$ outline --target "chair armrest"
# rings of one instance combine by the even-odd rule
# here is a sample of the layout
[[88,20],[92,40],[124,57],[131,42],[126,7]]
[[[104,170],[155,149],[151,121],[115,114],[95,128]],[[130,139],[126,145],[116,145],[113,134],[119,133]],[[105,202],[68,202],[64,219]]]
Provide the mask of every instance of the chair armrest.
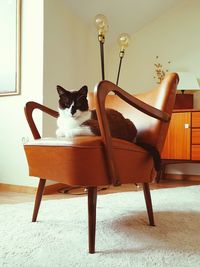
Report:
[[56,111],[38,103],[31,101],[29,102],[27,102],[24,109],[26,117],[28,123],[34,138],[35,139],[40,139],[41,137],[33,119],[33,114],[32,114],[34,109],[38,109],[56,118],[59,116],[59,113]]
[[116,85],[111,82],[107,81],[101,81],[95,89],[95,97],[97,102],[100,103],[101,107],[99,108],[105,107],[105,100],[108,93],[112,91],[113,92],[126,102],[137,109],[146,114],[157,119],[162,121],[167,122],[171,119],[169,114],[158,109],[152,106],[151,106],[137,98],[132,95],[131,95]]
[[[120,181],[115,167],[114,158],[112,147],[112,140],[108,122],[107,119],[105,107],[105,102],[107,94],[112,91],[122,99],[129,104],[144,113],[148,115],[164,122],[169,122],[171,116],[167,113],[157,109],[147,104],[126,92],[120,88],[116,85],[108,81],[101,81],[96,87],[94,91],[94,95],[96,107],[97,115],[99,123],[100,131],[102,139],[104,146],[110,179],[114,186],[120,185]],[[171,75],[171,80],[178,81],[176,73]]]

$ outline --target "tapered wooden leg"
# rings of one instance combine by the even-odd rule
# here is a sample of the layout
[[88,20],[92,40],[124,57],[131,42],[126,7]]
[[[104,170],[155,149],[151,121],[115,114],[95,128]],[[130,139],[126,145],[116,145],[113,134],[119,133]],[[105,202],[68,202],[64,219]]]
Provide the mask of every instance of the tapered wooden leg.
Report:
[[97,187],[89,187],[88,190],[88,229],[89,247],[89,253],[91,253],[91,254],[95,253],[95,242],[96,224],[96,211],[97,193]]
[[147,210],[149,221],[150,226],[155,226],[154,222],[154,218],[152,205],[151,196],[150,192],[149,185],[148,183],[143,183],[143,190],[146,204]]
[[41,201],[45,185],[46,181],[46,179],[40,179],[36,195],[35,199],[34,212],[33,210],[32,222],[36,222],[37,217],[40,206]]

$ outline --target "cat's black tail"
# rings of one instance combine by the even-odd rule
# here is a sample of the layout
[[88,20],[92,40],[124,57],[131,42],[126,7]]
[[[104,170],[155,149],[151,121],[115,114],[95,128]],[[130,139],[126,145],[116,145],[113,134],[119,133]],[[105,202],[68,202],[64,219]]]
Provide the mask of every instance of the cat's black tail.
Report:
[[160,171],[161,167],[161,157],[159,151],[153,146],[147,143],[139,142],[137,140],[136,144],[139,146],[140,146],[150,153],[151,157],[152,156],[154,163],[154,167],[156,171]]

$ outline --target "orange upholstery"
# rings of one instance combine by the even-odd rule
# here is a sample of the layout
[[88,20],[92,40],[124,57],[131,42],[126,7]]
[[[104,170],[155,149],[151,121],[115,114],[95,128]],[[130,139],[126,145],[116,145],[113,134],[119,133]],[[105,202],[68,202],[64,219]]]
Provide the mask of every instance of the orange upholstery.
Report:
[[[106,99],[106,106],[111,108],[116,109],[124,115],[124,117],[128,118],[133,121],[136,126],[138,133],[138,140],[149,143],[156,147],[160,151],[162,150],[168,127],[168,123],[161,121],[149,116],[135,108],[125,102],[120,98],[115,95],[108,95]],[[156,88],[150,91],[140,94],[134,96],[150,105],[171,115],[173,109],[174,103],[174,96],[176,92],[177,81],[178,77],[176,77],[171,74],[164,79],[162,83]],[[89,99],[89,105],[91,109],[95,107],[94,95],[90,92]]]
[[[91,109],[96,107],[101,132],[101,136],[84,136],[76,137],[69,141],[60,145],[55,142],[48,144],[43,144],[39,142],[25,144],[24,147],[28,163],[30,176],[36,176],[40,178],[33,216],[33,221],[36,221],[37,216],[46,180],[48,179],[64,183],[73,186],[83,186],[88,188],[89,236],[89,252],[94,254],[95,248],[96,203],[97,186],[112,184],[117,185],[125,183],[142,183],[146,202],[150,225],[154,225],[153,213],[148,183],[152,181],[155,177],[156,173],[151,155],[147,151],[135,144],[115,138],[111,138],[105,111],[105,105],[120,111],[127,118],[131,119],[138,129],[137,140],[141,142],[145,142],[156,147],[158,151],[162,151],[175,99],[178,76],[174,73],[167,76],[159,87],[153,90],[135,97],[130,95],[112,83],[107,81],[103,81],[96,87],[95,92],[89,94],[89,105]],[[32,132],[35,139],[40,139],[40,135],[34,122],[32,116],[32,111],[37,108],[57,118],[58,113],[37,103],[29,102],[25,108],[25,113]],[[108,95],[111,90],[117,95]]]
[[[73,138],[73,141],[65,146],[48,146],[26,145],[25,146],[30,173],[31,176],[41,177],[60,182],[73,186],[98,186],[110,184],[106,165],[101,137],[88,137],[85,136]],[[118,172],[122,183],[149,182],[153,179],[155,172],[153,168],[153,160],[147,151],[136,145],[120,139],[113,139],[113,144],[116,166]]]

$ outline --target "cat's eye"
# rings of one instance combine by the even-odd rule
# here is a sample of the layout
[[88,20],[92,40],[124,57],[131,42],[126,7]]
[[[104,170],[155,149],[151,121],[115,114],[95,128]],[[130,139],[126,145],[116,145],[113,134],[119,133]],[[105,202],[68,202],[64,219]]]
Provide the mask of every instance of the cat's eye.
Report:
[[82,106],[86,101],[86,99],[82,97],[80,98],[78,98],[77,102],[76,100],[76,105],[78,108]]
[[81,107],[81,103],[80,102],[76,102],[76,108],[80,109],[79,108]]
[[69,107],[70,105],[70,100],[67,98],[65,98],[63,102],[66,107]]
[[66,97],[61,97],[59,101],[60,106],[62,109],[69,108],[71,104],[70,101],[70,99]]
[[69,105],[69,100],[67,99],[64,101],[65,105]]

